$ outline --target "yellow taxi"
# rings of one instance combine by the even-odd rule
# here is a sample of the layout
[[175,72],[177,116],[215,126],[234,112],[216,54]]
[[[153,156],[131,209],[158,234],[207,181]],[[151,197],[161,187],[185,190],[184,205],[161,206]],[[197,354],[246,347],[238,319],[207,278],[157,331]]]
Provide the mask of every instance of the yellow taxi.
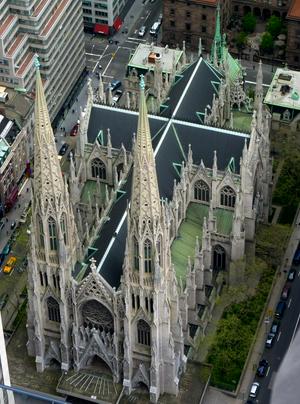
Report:
[[6,263],[6,265],[4,267],[3,271],[4,273],[8,273],[9,274],[12,270],[17,260],[17,258],[13,256],[11,256]]

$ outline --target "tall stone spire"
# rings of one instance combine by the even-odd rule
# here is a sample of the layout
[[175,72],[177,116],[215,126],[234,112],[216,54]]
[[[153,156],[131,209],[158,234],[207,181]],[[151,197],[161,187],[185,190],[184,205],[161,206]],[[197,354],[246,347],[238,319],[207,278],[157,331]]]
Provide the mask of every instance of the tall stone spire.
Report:
[[58,158],[55,142],[48,111],[40,73],[38,59],[35,60],[36,74],[36,86],[35,109],[35,120],[34,143],[34,192],[37,192],[45,197],[48,195],[54,197],[54,203],[58,203],[58,199],[63,192],[64,186],[60,164]]
[[[222,37],[221,30],[220,9],[220,3],[218,2],[216,13],[215,33],[213,42],[212,44],[211,53],[210,58],[211,56],[211,62],[215,63],[214,64],[218,63],[221,59],[222,55]],[[214,60],[217,58],[219,60]]]
[[154,155],[152,146],[145,94],[145,85],[143,76],[141,76],[140,87],[139,117],[138,122],[137,136],[134,153],[134,165],[131,200],[131,211],[136,220],[147,217],[149,219],[158,218],[160,215],[160,199],[156,172]]
[[260,60],[259,62],[257,75],[256,80],[255,95],[254,108],[257,110],[259,108],[259,104],[262,103],[263,99],[263,78],[262,65],[262,61]]

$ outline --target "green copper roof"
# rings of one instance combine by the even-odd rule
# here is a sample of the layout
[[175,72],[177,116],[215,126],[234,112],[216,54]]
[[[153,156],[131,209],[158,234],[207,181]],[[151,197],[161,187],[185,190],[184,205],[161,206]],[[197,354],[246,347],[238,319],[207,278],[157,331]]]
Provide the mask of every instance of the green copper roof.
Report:
[[199,242],[201,243],[202,234],[202,230],[203,220],[205,216],[208,217],[208,213],[209,207],[198,203],[190,203],[188,207],[186,215],[186,219],[182,222],[179,228],[178,236],[173,242],[171,248],[171,253],[172,261],[174,265],[177,279],[182,278],[183,284],[185,284],[186,273],[188,257],[189,255],[193,263],[195,249],[196,237],[197,235],[199,238]]
[[227,57],[227,61],[229,68],[230,78],[232,81],[236,80],[239,76],[242,70],[242,68],[238,60],[234,59],[229,52],[227,47],[224,46],[223,53],[222,52],[224,60],[226,60]]
[[[87,180],[82,190],[81,198],[81,202],[87,204],[88,202],[88,193],[89,195],[89,192],[92,199],[92,202],[95,194],[96,194],[97,190],[97,182],[92,180]],[[100,182],[101,198],[101,202],[102,204],[105,200],[105,184],[102,182]],[[112,188],[109,186],[108,184],[108,188]]]
[[216,208],[214,211],[214,215],[216,218],[217,228],[217,232],[220,234],[226,235],[230,235],[232,229],[233,215],[234,212],[230,210],[220,209],[222,208]]

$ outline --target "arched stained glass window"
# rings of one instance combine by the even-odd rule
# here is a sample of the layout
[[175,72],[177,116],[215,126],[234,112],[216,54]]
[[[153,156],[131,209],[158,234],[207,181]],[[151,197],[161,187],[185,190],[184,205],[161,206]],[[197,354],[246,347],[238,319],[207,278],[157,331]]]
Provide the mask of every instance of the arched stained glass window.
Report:
[[94,159],[93,159],[91,164],[92,172],[92,177],[95,178],[99,177],[101,179],[106,179],[106,167],[104,163],[101,159],[97,158],[96,158]]
[[148,239],[146,239],[144,243],[144,269],[145,273],[151,273],[152,271],[152,248],[151,241]]
[[236,194],[234,190],[229,186],[226,186],[222,188],[221,191],[220,203],[222,206],[231,207],[233,208],[235,205],[236,198]]
[[40,246],[42,248],[44,248],[44,234],[43,223],[41,218],[40,215],[37,215],[38,230]]
[[145,345],[150,346],[151,342],[151,331],[150,327],[147,322],[143,320],[139,320],[137,324],[137,331],[138,343],[141,344]]
[[194,189],[194,197],[197,201],[198,200],[206,202],[209,202],[209,187],[206,182],[203,181],[203,180],[199,180],[195,182]]
[[53,250],[57,250],[57,234],[56,223],[53,217],[50,216],[48,219],[49,240],[49,242],[50,250],[55,251]]
[[139,245],[137,240],[134,236],[133,244],[134,242],[134,247],[133,245],[134,251],[134,269],[138,271],[139,269]]
[[53,297],[49,297],[47,300],[48,316],[48,317],[50,321],[59,322],[61,321],[60,315],[59,304]]

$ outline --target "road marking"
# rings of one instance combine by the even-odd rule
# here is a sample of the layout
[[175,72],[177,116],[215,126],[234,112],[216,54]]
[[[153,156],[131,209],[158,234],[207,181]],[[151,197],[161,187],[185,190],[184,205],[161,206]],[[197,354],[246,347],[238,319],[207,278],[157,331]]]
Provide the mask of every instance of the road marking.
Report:
[[148,19],[151,13],[151,11],[149,11],[145,18],[145,21]]
[[299,313],[297,320],[293,333],[291,340],[291,342],[292,342],[295,336],[296,331],[299,323],[300,318],[300,314]]
[[86,55],[91,56],[99,57],[100,55],[100,54],[86,53],[85,52]]
[[102,73],[102,77],[108,78],[112,78],[114,77],[109,75],[103,74]]
[[114,53],[114,54],[109,61],[104,71],[103,70],[103,74],[105,74],[109,66],[114,58],[115,58],[116,54],[120,48],[120,47],[119,45],[117,49]]
[[281,330],[278,335],[277,342],[279,341],[281,334]]
[[290,308],[292,300],[292,297],[289,301],[288,306],[288,308]]
[[298,277],[300,277],[300,270],[298,273]]
[[268,366],[267,373],[266,374],[266,378],[268,375],[270,370],[270,366]]
[[22,191],[26,185],[29,180],[28,177],[24,182],[18,193],[18,196],[21,196],[19,195],[23,192]]

